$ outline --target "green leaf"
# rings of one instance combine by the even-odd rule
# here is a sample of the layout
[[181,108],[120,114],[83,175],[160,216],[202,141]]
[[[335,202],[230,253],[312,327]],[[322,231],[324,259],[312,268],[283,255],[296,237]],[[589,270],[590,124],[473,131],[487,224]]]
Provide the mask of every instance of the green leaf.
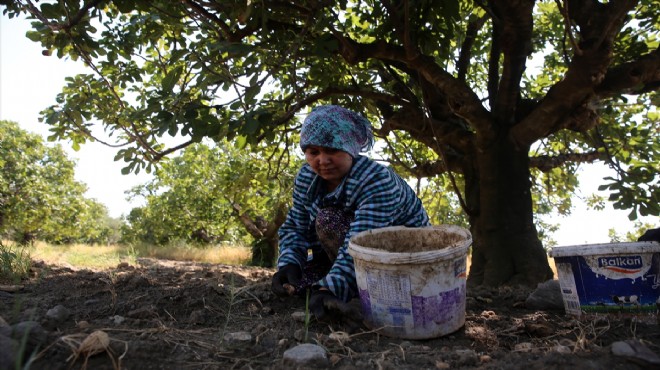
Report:
[[245,148],[247,143],[247,139],[246,137],[241,135],[242,136],[237,136],[235,141],[236,143],[236,147],[239,149],[243,149]]
[[260,126],[260,122],[252,116],[248,116],[244,118],[246,119],[245,124],[242,129],[241,131],[249,135],[253,135],[258,130]]
[[113,3],[121,13],[129,13],[133,11],[135,9],[135,5],[136,1],[134,0],[114,0]]
[[37,42],[39,42],[41,39],[42,35],[40,32],[34,31],[27,31],[26,33],[26,37],[32,41]]
[[183,66],[177,66],[177,67],[169,71],[163,79],[162,84],[162,89],[166,92],[171,92],[178,81],[183,71]]

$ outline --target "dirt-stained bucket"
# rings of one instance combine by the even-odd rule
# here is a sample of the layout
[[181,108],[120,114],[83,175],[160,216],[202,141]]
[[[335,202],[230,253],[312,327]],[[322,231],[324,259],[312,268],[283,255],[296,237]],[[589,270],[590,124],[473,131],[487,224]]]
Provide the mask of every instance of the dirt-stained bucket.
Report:
[[417,228],[410,228],[398,226],[371,230],[360,233],[350,239],[348,251],[354,260],[358,287],[365,323],[368,327],[388,336],[410,339],[423,339],[434,338],[453,333],[465,324],[466,278],[466,262],[468,249],[472,241],[470,232],[453,224]]

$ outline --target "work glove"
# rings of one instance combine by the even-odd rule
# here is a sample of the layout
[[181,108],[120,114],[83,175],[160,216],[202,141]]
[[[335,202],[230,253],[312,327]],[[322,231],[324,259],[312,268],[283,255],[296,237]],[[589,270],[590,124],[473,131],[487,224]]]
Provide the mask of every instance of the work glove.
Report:
[[296,286],[300,281],[302,276],[302,272],[299,266],[293,264],[289,264],[282,267],[273,275],[271,289],[277,295],[281,297],[289,296],[294,294]]
[[660,228],[655,228],[657,229],[652,229],[646,230],[644,234],[638,238],[638,241],[653,241],[660,242]]
[[311,295],[309,303],[309,310],[315,317],[319,321],[330,323],[335,323],[344,324],[349,333],[360,327],[362,323],[362,315],[359,308],[344,301],[338,298],[328,290],[315,290]]

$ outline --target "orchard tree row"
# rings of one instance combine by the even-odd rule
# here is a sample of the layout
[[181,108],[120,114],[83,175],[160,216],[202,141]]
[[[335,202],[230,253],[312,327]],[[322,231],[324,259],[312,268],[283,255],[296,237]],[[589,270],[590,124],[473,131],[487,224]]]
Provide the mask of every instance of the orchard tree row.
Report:
[[0,121],[0,236],[23,243],[39,240],[55,243],[76,243],[99,244],[115,243],[119,241],[119,221],[109,217],[106,207],[95,200],[85,197],[86,185],[75,180],[74,175],[75,163],[67,157],[61,146],[47,146],[39,135],[33,134],[19,128],[17,123],[9,121]]

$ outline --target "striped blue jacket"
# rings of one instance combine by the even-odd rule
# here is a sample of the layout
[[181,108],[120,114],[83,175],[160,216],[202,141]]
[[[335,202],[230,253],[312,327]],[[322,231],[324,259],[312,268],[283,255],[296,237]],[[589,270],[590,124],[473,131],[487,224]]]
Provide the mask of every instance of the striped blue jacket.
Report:
[[293,194],[293,205],[279,231],[280,255],[278,261],[278,268],[292,263],[298,265],[303,269],[311,249],[315,253],[323,252],[315,234],[314,226],[316,217],[322,204],[333,204],[355,211],[355,218],[352,223],[335,261],[328,274],[313,285],[327,288],[336,296],[346,301],[358,295],[353,258],[348,254],[348,241],[350,237],[362,231],[390,226],[420,227],[429,225],[429,218],[420,201],[410,186],[391,169],[363,156],[357,156],[349,173],[335,190],[328,194],[324,194],[323,179],[316,175],[308,164],[304,165],[296,176]]

